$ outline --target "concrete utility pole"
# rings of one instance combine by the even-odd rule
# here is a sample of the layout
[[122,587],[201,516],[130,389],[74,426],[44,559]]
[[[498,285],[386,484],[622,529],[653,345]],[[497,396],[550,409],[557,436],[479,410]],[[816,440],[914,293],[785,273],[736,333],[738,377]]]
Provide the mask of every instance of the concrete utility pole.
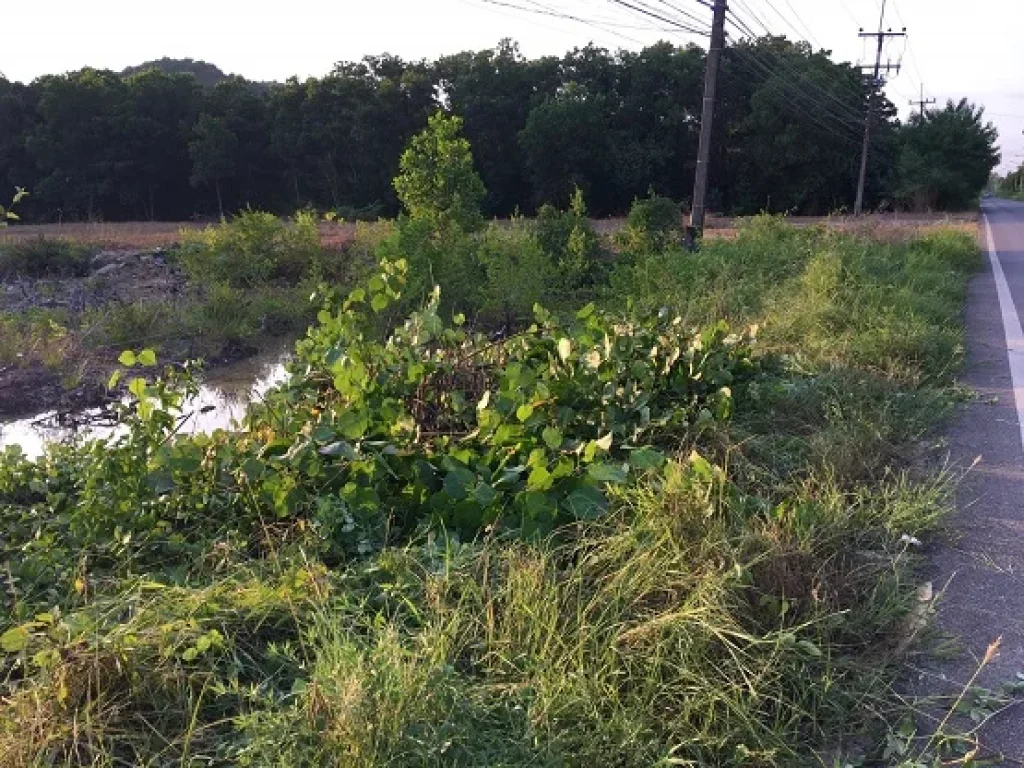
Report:
[[919,115],[923,118],[925,112],[925,108],[929,105],[936,104],[936,98],[925,99],[924,94],[924,84],[922,83],[920,87],[921,94],[919,100],[910,100],[909,103],[912,106],[916,105],[919,106]]
[[881,86],[880,74],[882,70],[888,72],[894,70],[899,71],[901,65],[888,63],[882,65],[881,61],[885,40],[890,38],[907,36],[905,29],[901,32],[884,31],[884,17],[887,0],[882,0],[881,12],[878,31],[874,33],[866,33],[861,29],[859,36],[863,38],[877,38],[877,50],[871,83],[872,90],[869,96],[868,107],[862,149],[861,164],[858,183],[854,214],[858,216],[862,215],[864,192],[866,180],[868,155],[870,145],[871,131],[875,108],[875,90]]
[[703,231],[705,221],[708,175],[716,94],[717,79],[721,56],[724,46],[724,30],[727,7],[727,0],[714,0],[712,26],[706,68],[700,135],[690,222],[687,232],[687,244],[692,248]]

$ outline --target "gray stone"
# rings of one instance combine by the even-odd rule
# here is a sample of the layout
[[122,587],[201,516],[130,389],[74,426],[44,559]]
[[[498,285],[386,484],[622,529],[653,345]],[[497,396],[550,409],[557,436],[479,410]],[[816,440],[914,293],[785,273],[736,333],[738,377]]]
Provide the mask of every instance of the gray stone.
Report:
[[96,270],[93,274],[96,277],[101,277],[110,274],[119,270],[124,265],[121,263],[109,263]]

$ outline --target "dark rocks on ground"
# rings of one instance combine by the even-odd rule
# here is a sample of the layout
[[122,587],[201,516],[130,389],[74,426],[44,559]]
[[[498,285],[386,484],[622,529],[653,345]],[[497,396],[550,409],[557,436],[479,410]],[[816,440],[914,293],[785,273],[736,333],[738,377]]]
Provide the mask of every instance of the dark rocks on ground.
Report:
[[84,378],[75,387],[67,388],[59,373],[40,364],[34,364],[23,367],[0,367],[0,422],[18,418],[48,410],[76,410],[98,406],[107,400],[106,388],[95,378]]

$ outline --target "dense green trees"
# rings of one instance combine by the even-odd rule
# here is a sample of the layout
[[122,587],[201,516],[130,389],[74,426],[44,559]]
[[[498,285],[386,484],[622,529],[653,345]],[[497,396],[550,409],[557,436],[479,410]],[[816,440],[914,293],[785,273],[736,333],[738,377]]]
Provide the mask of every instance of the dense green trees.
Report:
[[[621,213],[651,191],[685,202],[692,188],[704,65],[703,49],[660,43],[638,52],[610,52],[592,45],[555,58],[526,59],[509,40],[492,50],[460,53],[431,62],[409,62],[387,55],[339,65],[325,77],[267,85],[229,76],[204,63],[164,61],[118,73],[87,69],[22,85],[0,78],[0,200],[22,185],[32,192],[23,209],[26,220],[93,219],[179,219],[253,207],[287,213],[308,206],[333,209],[345,216],[398,212],[398,199],[392,186],[403,148],[439,109],[460,116],[485,188],[484,210],[489,216],[532,211],[546,202],[565,208],[578,187],[595,215]],[[711,206],[725,212],[790,211],[814,215],[851,206],[859,153],[859,120],[868,94],[856,69],[798,42],[767,38],[728,47],[723,63],[711,183]],[[962,104],[902,128],[891,104],[883,101],[872,157],[868,203],[955,207],[967,204],[989,173],[994,134],[973,109]]]
[[962,208],[968,206],[986,184],[992,171],[1000,161],[1000,154],[996,148],[997,132],[993,126],[984,122],[983,111],[965,100],[956,103],[949,101],[944,109],[932,110],[912,119],[900,136],[898,196],[918,208]]

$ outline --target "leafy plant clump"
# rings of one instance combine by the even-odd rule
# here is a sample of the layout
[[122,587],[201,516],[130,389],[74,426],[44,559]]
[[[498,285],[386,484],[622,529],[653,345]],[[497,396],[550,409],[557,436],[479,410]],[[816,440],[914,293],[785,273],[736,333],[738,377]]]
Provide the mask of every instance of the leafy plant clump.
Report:
[[245,211],[229,221],[196,233],[185,232],[179,255],[182,265],[191,279],[201,284],[209,282],[223,283],[235,289],[248,290],[271,281],[295,282],[319,268],[323,257],[316,221],[311,214],[300,212],[290,224],[269,213]]
[[654,253],[660,253],[682,241],[682,219],[679,204],[668,198],[656,196],[652,193],[648,198],[635,200],[628,215],[625,229],[619,234],[618,241],[623,253],[631,256]]
[[558,290],[565,296],[576,296],[594,287],[599,277],[601,269],[601,250],[599,238],[586,215],[587,211],[582,191],[578,187],[574,193],[568,210],[562,212],[548,203],[539,209],[535,223],[536,237],[543,251],[551,260],[559,276]]

